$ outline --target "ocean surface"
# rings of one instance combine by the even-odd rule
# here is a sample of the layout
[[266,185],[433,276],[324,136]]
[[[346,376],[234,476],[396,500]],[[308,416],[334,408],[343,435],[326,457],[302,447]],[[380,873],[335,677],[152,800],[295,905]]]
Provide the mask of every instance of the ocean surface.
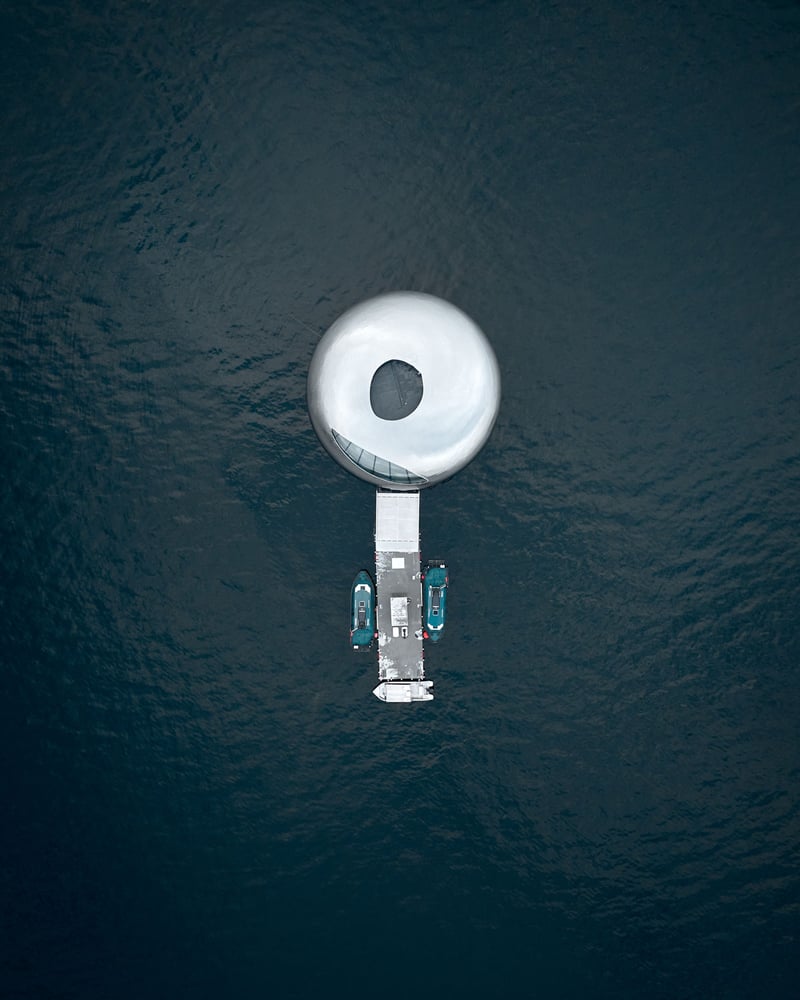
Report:
[[[674,3],[385,2],[7,2],[0,20],[3,107],[0,398],[2,437],[0,998],[288,997],[795,998],[800,964],[800,12],[796,2],[678,0]],[[305,412],[305,374],[318,337],[350,305],[396,288],[439,294],[469,313],[491,338],[503,376],[503,403],[492,439],[468,469],[422,495],[422,557],[446,557],[451,569],[448,634],[425,658],[437,699],[429,705],[385,706],[372,697],[377,665],[348,650],[349,585],[373,557],[373,490],[338,467],[319,446]]]

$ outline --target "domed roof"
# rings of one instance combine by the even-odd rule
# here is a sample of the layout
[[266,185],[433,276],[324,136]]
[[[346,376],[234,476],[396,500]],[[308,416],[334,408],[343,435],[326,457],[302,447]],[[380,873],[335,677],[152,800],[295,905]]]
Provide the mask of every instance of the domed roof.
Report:
[[346,311],[322,337],[313,355],[308,376],[308,406],[312,425],[326,449],[346,470],[379,487],[401,490],[419,489],[446,479],[469,462],[486,442],[498,413],[500,397],[500,374],[493,350],[479,327],[455,306],[437,297],[417,292],[395,292],[373,298]]

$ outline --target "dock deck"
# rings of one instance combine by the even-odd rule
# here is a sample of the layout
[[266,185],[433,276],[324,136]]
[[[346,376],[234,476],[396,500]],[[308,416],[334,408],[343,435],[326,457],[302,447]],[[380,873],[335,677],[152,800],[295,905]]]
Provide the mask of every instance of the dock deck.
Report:
[[403,701],[432,700],[431,682],[424,680],[422,617],[422,594],[419,531],[419,492],[387,492],[378,490],[376,495],[375,544],[377,605],[376,614],[379,648],[379,684],[374,693],[384,701]]

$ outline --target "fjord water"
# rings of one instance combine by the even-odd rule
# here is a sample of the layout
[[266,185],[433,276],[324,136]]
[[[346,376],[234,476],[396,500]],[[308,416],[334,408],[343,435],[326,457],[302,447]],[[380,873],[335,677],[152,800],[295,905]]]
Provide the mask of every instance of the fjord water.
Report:
[[[402,3],[11,2],[3,16],[2,527],[2,997],[218,996],[790,997],[799,978],[800,574],[798,6],[777,2],[642,4]],[[346,308],[375,293],[404,288],[433,292],[459,305],[485,329],[499,357],[505,395],[492,440],[468,469],[422,496],[422,555],[450,561],[449,634],[426,656],[437,697],[429,706],[384,706],[371,696],[376,668],[347,650],[349,584],[372,561],[373,492],[326,457],[304,411],[305,371],[320,333]]]

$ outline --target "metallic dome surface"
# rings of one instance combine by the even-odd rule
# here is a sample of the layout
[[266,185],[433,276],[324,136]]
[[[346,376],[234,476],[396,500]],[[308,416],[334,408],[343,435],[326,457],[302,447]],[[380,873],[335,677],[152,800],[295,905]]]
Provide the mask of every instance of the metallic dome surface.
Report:
[[[418,292],[395,292],[372,298],[348,310],[324,333],[312,357],[307,384],[308,407],[312,425],[325,448],[346,470],[379,487],[398,490],[416,490],[444,480],[466,465],[478,453],[490,435],[500,404],[500,373],[494,353],[482,330],[458,308],[439,298]],[[417,406],[400,419],[383,419],[373,410],[370,395],[375,372],[390,361],[399,361],[420,373],[423,393]],[[405,390],[399,379],[396,389],[400,406]]]

